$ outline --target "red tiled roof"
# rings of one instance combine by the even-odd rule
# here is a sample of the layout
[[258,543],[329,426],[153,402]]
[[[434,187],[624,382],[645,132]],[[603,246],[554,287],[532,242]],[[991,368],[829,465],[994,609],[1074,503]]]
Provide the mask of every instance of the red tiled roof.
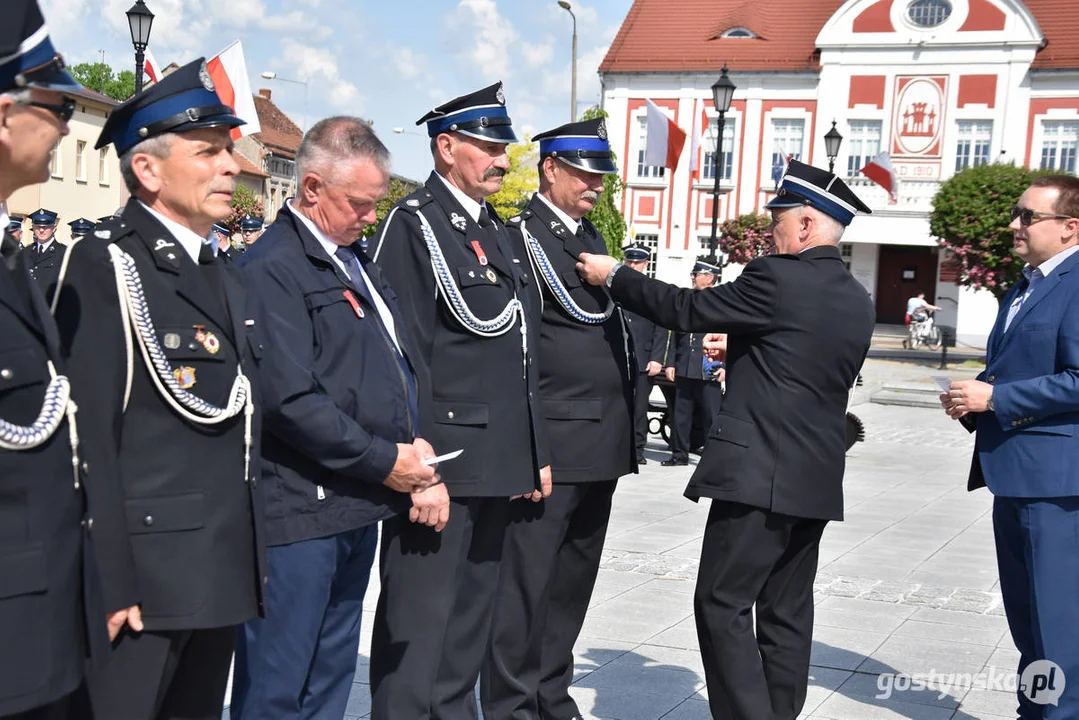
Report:
[[241,174],[264,178],[270,177],[267,173],[263,171],[242,153],[238,150],[233,154],[241,169]]
[[1079,68],[1079,44],[1075,39],[1079,32],[1079,12],[1076,8],[1075,0],[1026,0],[1025,4],[1034,16],[1046,38],[1045,47],[1038,52],[1032,64],[1032,68]]
[[[842,4],[844,0],[807,0],[795,10],[789,2],[770,2],[759,0],[635,0],[600,67],[600,72],[636,72],[690,70],[716,70],[726,63],[740,70],[813,70],[817,68],[815,37],[824,24]],[[735,27],[747,27],[757,38],[720,38],[721,33]]]
[[260,132],[252,135],[275,154],[290,158],[294,158],[303,134],[299,127],[294,124],[271,100],[256,94],[254,101],[259,120]]
[[120,102],[108,96],[89,88],[84,87],[80,90],[76,91],[71,91],[67,93],[74,96],[102,103],[107,105],[111,108],[120,104]]
[[[715,71],[725,63],[740,71],[765,70],[805,71],[818,69],[818,54],[814,44],[816,36],[836,10],[843,4],[843,0],[803,0],[799,3],[752,0],[635,0],[599,68],[601,72]],[[1079,12],[1075,12],[1075,0],[1025,0],[1046,37],[1046,46],[1036,55],[1033,68],[1079,67],[1079,44],[1073,40],[1079,33]],[[744,27],[756,34],[757,38],[721,38],[722,33],[734,27]]]

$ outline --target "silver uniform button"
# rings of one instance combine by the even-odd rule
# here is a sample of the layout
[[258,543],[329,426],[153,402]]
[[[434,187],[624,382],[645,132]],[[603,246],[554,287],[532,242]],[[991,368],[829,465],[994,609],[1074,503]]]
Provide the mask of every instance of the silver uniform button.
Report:
[[12,370],[8,368],[3,368],[5,369],[0,370],[0,378],[5,380],[9,380],[13,378],[14,374]]
[[452,419],[456,416],[455,415],[453,411],[449,411],[448,413],[447,411],[447,417],[448,419]]
[[146,515],[143,520],[144,525],[148,527],[154,525],[154,518],[150,515]]

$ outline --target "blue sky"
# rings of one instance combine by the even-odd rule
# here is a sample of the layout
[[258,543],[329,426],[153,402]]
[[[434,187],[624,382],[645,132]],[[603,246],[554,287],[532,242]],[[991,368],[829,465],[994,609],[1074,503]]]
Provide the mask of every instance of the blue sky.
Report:
[[[394,172],[422,180],[432,168],[425,132],[413,122],[439,103],[498,80],[504,80],[509,111],[518,131],[534,134],[569,121],[572,20],[555,0],[145,0],[156,16],[149,45],[160,65],[214,55],[234,39],[242,39],[253,89],[271,87],[274,101],[300,125],[304,114],[304,89],[301,85],[261,79],[260,72],[270,70],[285,78],[308,81],[307,121],[334,114],[358,114],[375,121],[373,126],[394,155]],[[125,14],[134,0],[41,0],[54,42],[70,63],[100,60],[104,50],[106,63],[122,70],[135,64]],[[578,111],[599,102],[599,86],[596,70],[633,0],[572,0],[578,28]],[[394,126],[423,136],[393,133]]]

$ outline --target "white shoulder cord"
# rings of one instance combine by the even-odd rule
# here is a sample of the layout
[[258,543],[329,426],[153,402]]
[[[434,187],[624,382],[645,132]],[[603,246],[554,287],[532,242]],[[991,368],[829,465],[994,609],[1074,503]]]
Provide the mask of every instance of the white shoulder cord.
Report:
[[[77,405],[70,397],[70,381],[65,375],[58,375],[52,360],[47,360],[50,381],[45,390],[42,407],[37,419],[30,426],[22,426],[0,419],[0,449],[12,451],[27,451],[41,446],[55,434],[65,417],[68,421],[69,444],[71,448],[74,485],[76,489],[80,488],[78,447],[79,441],[76,419]],[[61,269],[61,273],[65,272],[68,258],[66,254]]]
[[489,320],[482,320],[475,315],[465,301],[460,290],[456,284],[431,226],[422,213],[417,211],[417,215],[421,222],[421,228],[429,253],[431,265],[436,281],[436,288],[446,300],[447,307],[462,326],[477,336],[491,338],[501,336],[510,330],[519,316],[520,320],[520,332],[522,340],[522,355],[523,373],[527,376],[528,353],[527,342],[527,326],[524,308],[515,291],[513,297],[499,315]]
[[602,313],[593,313],[585,311],[577,305],[562,282],[558,277],[550,261],[539,242],[528,232],[525,221],[520,222],[525,246],[529,254],[534,272],[541,276],[555,298],[567,313],[579,322],[586,324],[601,324],[609,319],[614,311],[615,305],[612,299],[608,296],[608,305]]
[[[252,445],[252,425],[254,409],[250,382],[238,364],[236,378],[231,389],[227,407],[219,408],[184,390],[174,376],[166,356],[158,343],[156,333],[147,305],[140,278],[133,258],[112,243],[108,247],[114,266],[129,359],[134,354],[131,345],[131,328],[138,340],[139,347],[150,377],[161,396],[172,409],[184,419],[199,425],[215,425],[233,418],[241,412],[245,414],[245,482],[250,473],[250,453]],[[128,383],[125,393],[125,411],[129,397],[134,363],[128,362]]]

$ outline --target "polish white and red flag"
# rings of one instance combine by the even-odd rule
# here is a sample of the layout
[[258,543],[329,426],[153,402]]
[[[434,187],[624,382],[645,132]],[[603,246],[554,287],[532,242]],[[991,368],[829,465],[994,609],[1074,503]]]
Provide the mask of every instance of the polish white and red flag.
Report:
[[149,80],[155,83],[159,82],[162,78],[163,74],[159,65],[150,50],[145,49],[144,74]]
[[236,116],[248,123],[232,129],[231,134],[234,140],[253,133],[259,132],[260,128],[241,42],[237,40],[228,46],[216,56],[207,62],[207,69],[215,87],[218,96],[222,103],[232,108]]
[[694,122],[691,134],[691,155],[690,170],[692,179],[696,180],[700,180],[701,175],[700,170],[700,147],[702,143],[705,130],[708,126],[706,109],[702,108],[700,113],[694,116]]
[[899,181],[888,152],[881,152],[859,171],[871,180],[884,188],[889,194],[890,204],[896,204],[898,200]]
[[670,168],[672,172],[676,167],[687,137],[686,133],[675,123],[667,117],[665,113],[650,100],[646,100],[647,107],[646,124],[646,144],[645,161],[646,165]]

